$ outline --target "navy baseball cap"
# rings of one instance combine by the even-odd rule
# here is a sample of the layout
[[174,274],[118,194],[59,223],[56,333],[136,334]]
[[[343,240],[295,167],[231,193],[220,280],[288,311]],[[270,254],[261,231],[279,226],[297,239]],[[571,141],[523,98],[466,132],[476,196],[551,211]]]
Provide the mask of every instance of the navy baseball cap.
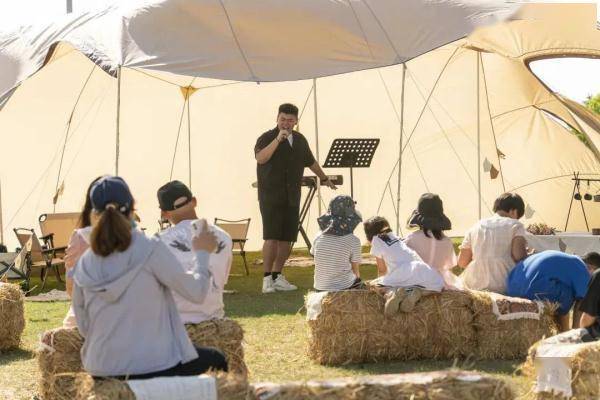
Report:
[[90,191],[90,200],[94,209],[99,212],[104,211],[109,204],[116,204],[119,211],[124,214],[128,214],[132,211],[133,197],[127,184],[121,177],[115,176],[104,176],[95,183]]
[[158,189],[157,194],[160,209],[164,211],[171,211],[184,206],[192,200],[193,196],[189,188],[185,184],[177,180],[169,182]]

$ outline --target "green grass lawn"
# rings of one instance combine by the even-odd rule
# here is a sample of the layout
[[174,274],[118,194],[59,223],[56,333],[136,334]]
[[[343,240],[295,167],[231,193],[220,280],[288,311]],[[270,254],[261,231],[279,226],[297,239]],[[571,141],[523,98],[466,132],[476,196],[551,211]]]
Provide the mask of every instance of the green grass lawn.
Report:
[[[245,276],[240,258],[236,256],[233,270],[227,288],[236,292],[225,296],[226,314],[240,323],[245,331],[245,343],[246,361],[251,374],[251,381],[278,381],[313,379],[373,374],[429,371],[447,369],[454,366],[466,369],[488,372],[513,382],[518,390],[525,390],[524,378],[514,374],[520,363],[513,361],[492,361],[480,362],[458,361],[420,361],[361,364],[338,367],[327,367],[314,364],[306,357],[307,339],[307,328],[303,307],[304,295],[312,286],[313,268],[289,268],[284,272],[289,281],[299,286],[299,291],[261,295],[262,273],[260,267],[251,266],[251,276]],[[30,400],[36,391],[37,365],[33,357],[39,336],[44,330],[60,326],[68,307],[68,303],[42,303],[26,302],[26,316],[27,324],[21,349],[0,355],[0,399]],[[375,266],[361,266],[361,273],[366,280],[376,276]],[[57,287],[52,275],[45,290]],[[248,262],[252,265],[259,254],[251,253]]]

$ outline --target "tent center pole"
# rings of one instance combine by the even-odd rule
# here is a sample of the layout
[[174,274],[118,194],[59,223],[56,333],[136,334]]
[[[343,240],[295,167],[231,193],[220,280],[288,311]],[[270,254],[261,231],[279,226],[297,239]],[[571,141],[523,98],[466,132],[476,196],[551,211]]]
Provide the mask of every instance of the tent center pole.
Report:
[[400,131],[399,146],[398,169],[397,196],[396,219],[396,231],[397,235],[400,235],[400,212],[401,190],[402,157],[403,141],[403,126],[404,116],[405,92],[406,70],[406,65],[404,62],[402,65],[402,90],[401,94],[400,115]]
[[115,159],[115,175],[119,175],[120,136],[120,111],[121,89],[122,72],[122,68],[123,67],[119,66],[117,72],[117,103],[116,108],[117,106],[116,113],[116,138]]
[[480,65],[481,61],[478,52],[476,52],[477,64],[477,83],[476,87],[477,93],[477,112],[476,110],[477,118],[477,168],[478,190],[478,219],[482,219],[482,203],[481,180],[481,132],[480,109]]
[[[317,82],[316,78],[313,78],[313,95],[314,111],[315,133],[315,146],[317,163],[321,164],[320,163],[319,144],[319,135],[318,114],[317,91]],[[322,201],[320,183],[317,186],[318,210],[318,216],[322,215]]]

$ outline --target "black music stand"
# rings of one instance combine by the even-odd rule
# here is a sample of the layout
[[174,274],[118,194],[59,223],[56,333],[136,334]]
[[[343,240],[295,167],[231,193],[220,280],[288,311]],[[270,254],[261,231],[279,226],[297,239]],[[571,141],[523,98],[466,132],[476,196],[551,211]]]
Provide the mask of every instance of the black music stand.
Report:
[[353,168],[369,168],[375,152],[381,139],[359,139],[349,138],[347,139],[335,139],[332,144],[323,167],[326,168],[350,168],[351,196],[353,199]]

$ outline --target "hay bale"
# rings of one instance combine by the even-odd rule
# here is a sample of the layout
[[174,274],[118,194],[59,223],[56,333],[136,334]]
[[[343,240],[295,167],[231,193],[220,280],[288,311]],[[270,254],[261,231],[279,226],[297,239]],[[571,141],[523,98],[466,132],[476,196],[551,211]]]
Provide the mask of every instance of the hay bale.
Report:
[[186,329],[191,340],[197,346],[212,347],[222,351],[225,355],[228,362],[229,372],[247,377],[248,370],[244,360],[244,352],[243,343],[244,333],[242,328],[236,321],[229,319],[216,319],[196,324],[190,324],[186,325]]
[[538,373],[537,363],[539,360],[537,356],[539,347],[543,344],[546,346],[567,347],[562,351],[565,353],[571,353],[567,363],[571,371],[571,380],[572,400],[596,399],[600,398],[600,342],[594,342],[575,344],[545,344],[553,339],[551,338],[546,341],[541,341],[533,345],[530,350],[526,361],[521,368],[523,375],[527,377],[531,384],[531,390],[527,397],[531,399],[540,400],[562,400],[568,398],[560,394],[553,391],[537,391],[536,388]]
[[0,283],[0,351],[7,350],[18,347],[21,342],[21,338],[25,325],[23,295],[18,285],[4,283]]
[[[49,383],[54,375],[59,374],[79,372],[83,371],[80,352],[84,341],[76,328],[58,328],[44,333],[37,354],[38,365],[40,373],[39,390],[44,400],[57,400]],[[227,319],[207,321],[199,324],[186,325],[188,334],[195,345],[216,348],[224,352],[228,361],[230,372],[246,376],[247,372],[242,344],[243,338],[243,330],[237,322]]]
[[[475,353],[478,359],[512,359],[525,358],[530,347],[539,340],[557,333],[554,317],[556,306],[550,303],[541,303],[499,295],[488,292],[471,291],[473,301],[472,305],[474,314],[473,322],[476,335],[477,346]],[[500,320],[493,309],[495,300],[500,314],[519,312],[534,315],[537,311],[539,319],[526,318],[508,319]]]
[[390,318],[384,317],[384,297],[372,291],[362,290],[312,294],[314,299],[307,298],[307,308],[312,308],[310,302],[324,296],[320,302],[321,312],[315,317],[309,316],[309,357],[320,364],[335,365],[363,362],[376,362],[390,360],[436,359],[450,359],[469,356],[475,347],[475,333],[472,326],[471,298],[467,292],[447,291],[422,298],[411,313],[399,313]]
[[451,399],[472,400],[488,399],[501,400],[508,400],[516,398],[514,392],[506,382],[488,375],[473,372],[455,371],[440,372],[356,377],[358,378],[343,378],[331,380],[276,384],[271,383],[254,385],[256,397],[260,399],[279,400],[300,400],[309,399],[332,400],[397,400],[447,400]]
[[[135,400],[135,397],[128,384],[124,381],[111,379],[101,380],[95,380],[89,375],[85,373],[74,373],[70,374],[61,374],[54,377],[51,382],[53,392],[56,393],[56,400]],[[229,374],[214,374],[217,381],[217,392],[219,400],[244,400],[250,397],[250,388],[246,380],[242,376]]]
[[[83,343],[83,339],[76,328],[58,328],[46,332],[42,335],[37,354],[38,369],[40,373],[39,388],[39,392],[44,400],[62,400],[54,391],[52,383],[56,374],[61,374],[79,372],[83,371],[80,353]],[[64,386],[68,386],[69,381],[66,377],[60,384]],[[66,389],[60,389],[66,392]]]

